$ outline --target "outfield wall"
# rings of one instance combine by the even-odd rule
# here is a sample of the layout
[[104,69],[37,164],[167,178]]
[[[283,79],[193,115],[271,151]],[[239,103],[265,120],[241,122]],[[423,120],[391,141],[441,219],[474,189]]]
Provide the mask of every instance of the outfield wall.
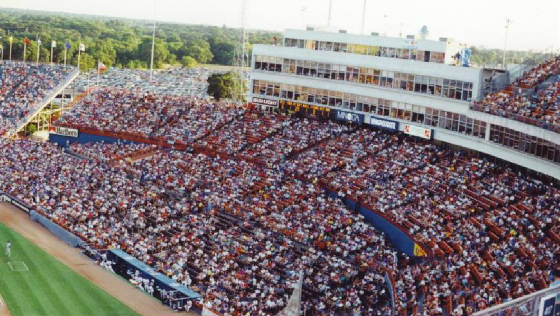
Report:
[[7,203],[9,203],[28,214],[33,221],[37,222],[49,230],[49,231],[67,244],[73,247],[84,247],[87,243],[79,237],[75,235],[69,231],[65,228],[58,224],[53,222],[42,214],[46,214],[45,210],[40,210],[41,213],[38,212],[24,202],[10,196],[0,191],[1,200]]
[[63,241],[69,245],[73,247],[86,247],[86,242],[81,239],[67,230],[57,224],[52,222],[46,217],[32,210],[29,213],[30,217],[33,221],[37,222],[49,230],[53,234]]

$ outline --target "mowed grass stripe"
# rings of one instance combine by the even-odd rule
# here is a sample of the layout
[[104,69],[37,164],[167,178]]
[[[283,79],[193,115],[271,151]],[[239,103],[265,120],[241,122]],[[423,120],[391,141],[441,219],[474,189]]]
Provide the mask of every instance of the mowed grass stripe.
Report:
[[[50,296],[49,299],[45,300],[43,293],[56,293],[58,288],[61,288],[60,277],[64,274],[59,271],[55,265],[56,262],[50,260],[44,261],[40,259],[40,254],[29,247],[25,247],[24,245],[14,245],[13,250],[14,255],[17,253],[21,257],[17,259],[26,262],[29,269],[29,272],[20,273],[24,281],[27,281],[32,290],[31,296],[40,301],[39,304],[46,310],[52,310],[56,308],[60,309],[62,313],[70,313],[71,311],[65,308],[64,303],[59,295]],[[32,271],[35,273],[28,273]]]
[[[79,316],[102,316],[106,315],[129,316],[139,316],[135,312],[101,289],[10,229],[0,222],[0,243],[2,247],[0,258],[0,291],[13,315],[22,316],[62,315]],[[7,263],[9,261],[23,261],[29,268],[29,272],[16,272],[11,270]],[[8,239],[12,244],[12,257],[8,259],[5,253],[5,244]]]
[[[1,269],[3,277],[0,283],[0,292],[4,298],[8,307],[13,315],[31,315],[35,314],[44,315],[48,312],[44,305],[37,305],[34,298],[36,295],[34,290],[41,285],[38,283],[31,286],[28,280],[30,272],[13,272],[7,263],[9,261],[21,261],[26,259],[30,260],[21,253],[22,246],[18,237],[10,230],[5,230],[3,225],[0,225],[0,241],[2,246]],[[7,240],[10,240],[12,244],[12,254],[10,258],[6,257],[4,248]],[[15,249],[18,249],[17,254]]]
[[70,315],[72,311],[70,309],[66,308],[65,301],[60,295],[49,296],[48,299],[44,299],[43,293],[57,293],[57,289],[65,287],[61,280],[65,273],[61,271],[54,260],[50,260],[44,261],[40,259],[40,254],[29,247],[14,247],[13,254],[22,252],[22,259],[28,266],[30,272],[32,271],[35,273],[21,273],[25,280],[29,282],[29,286],[32,287],[32,297],[38,298],[39,302],[43,309],[47,310],[52,310],[57,308],[65,315]]

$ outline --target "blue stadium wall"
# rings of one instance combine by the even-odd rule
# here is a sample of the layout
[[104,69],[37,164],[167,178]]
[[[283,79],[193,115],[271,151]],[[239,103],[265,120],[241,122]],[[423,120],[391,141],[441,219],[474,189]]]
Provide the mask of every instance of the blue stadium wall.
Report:
[[132,141],[114,138],[114,137],[94,135],[81,132],[79,132],[78,137],[74,137],[66,136],[61,135],[52,133],[49,134],[49,141],[57,144],[62,147],[66,147],[67,144],[78,143],[83,144],[93,142],[93,143],[97,142],[112,143],[120,142],[121,143],[137,143]]
[[[376,228],[386,234],[389,239],[395,248],[410,256],[426,256],[426,254],[418,244],[406,233],[386,219],[367,207],[358,204],[353,200],[346,198],[342,198],[342,201],[351,209],[357,211],[362,214],[369,223]],[[327,189],[327,193],[334,198],[341,198],[334,192]]]

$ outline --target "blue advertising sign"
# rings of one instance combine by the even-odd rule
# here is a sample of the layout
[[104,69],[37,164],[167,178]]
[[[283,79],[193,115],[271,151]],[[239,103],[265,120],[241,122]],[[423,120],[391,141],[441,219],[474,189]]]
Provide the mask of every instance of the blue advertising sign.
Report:
[[342,121],[351,122],[362,125],[364,121],[364,116],[365,115],[356,113],[350,112],[337,110],[335,114],[336,118],[336,120]]
[[398,130],[398,124],[400,124],[396,121],[388,120],[384,119],[374,116],[370,116],[370,125],[384,129],[394,131]]

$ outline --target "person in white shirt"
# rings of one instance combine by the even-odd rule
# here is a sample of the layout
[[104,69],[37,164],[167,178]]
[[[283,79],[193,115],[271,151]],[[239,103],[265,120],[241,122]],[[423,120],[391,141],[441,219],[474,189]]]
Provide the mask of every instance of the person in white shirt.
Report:
[[11,256],[11,242],[8,240],[6,244],[6,255],[9,259]]

